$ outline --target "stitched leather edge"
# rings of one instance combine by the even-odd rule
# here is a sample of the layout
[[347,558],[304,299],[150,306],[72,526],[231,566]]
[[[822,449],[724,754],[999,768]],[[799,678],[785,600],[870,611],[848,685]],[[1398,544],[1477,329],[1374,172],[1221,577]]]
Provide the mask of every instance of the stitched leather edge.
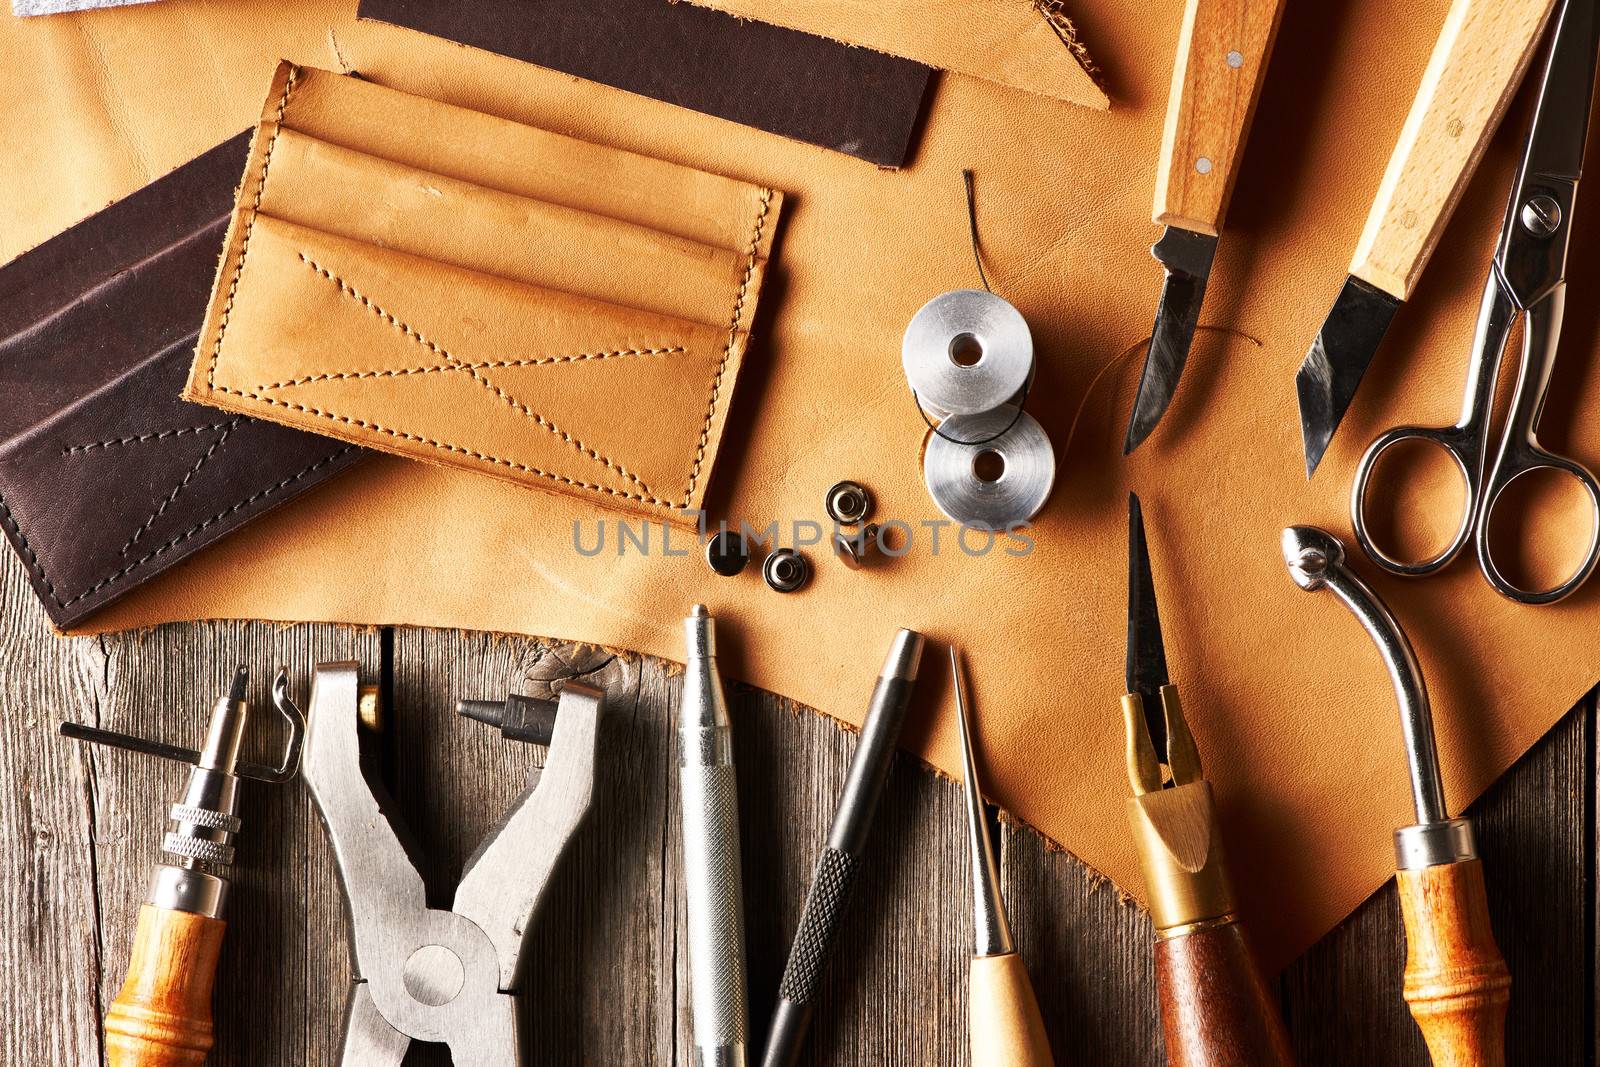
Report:
[[262,165],[238,254],[231,277],[207,371],[207,389],[215,388],[214,376],[224,335],[227,327],[262,198],[274,151],[279,138],[290,97],[296,84],[299,66],[290,65],[279,102],[270,140],[263,154]]
[[206,389],[280,406],[498,465],[548,479],[558,483],[679,511],[690,508],[708,447],[710,431],[722,393],[721,384],[743,323],[748,290],[759,259],[761,237],[776,191],[769,187],[759,187],[760,207],[753,221],[745,268],[734,299],[728,339],[712,380],[708,404],[682,502],[659,499],[653,493],[637,494],[601,486],[460,446],[383,426],[368,421],[216,384],[215,373],[234,301],[284,118],[300,68],[290,63],[284,87],[272,125],[272,134],[262,157],[262,163],[214,341],[207,364]]
[[0,493],[0,520],[14,536],[25,558],[25,565],[47,589],[50,600],[58,609],[63,610],[120,580],[139,568],[232,514],[268,496],[273,495],[359,447],[348,444],[305,468],[203,520],[132,563],[100,580],[96,584],[67,600],[62,600],[38,559],[4,497]]
[[764,186],[760,191],[761,206],[755,217],[744,273],[735,296],[729,331],[729,338],[712,381],[706,416],[699,437],[693,464],[680,508],[688,508],[693,498],[694,489],[699,477],[709,439],[710,430],[717,408],[721,390],[721,382],[736,342],[744,314],[745,300],[758,260],[762,232],[774,195],[774,190]]
[[498,368],[513,368],[640,356],[682,354],[688,351],[682,345],[662,348],[637,348],[510,360],[465,361],[452,356],[456,363],[411,367],[328,372],[254,386],[257,391],[268,391],[295,387],[317,382],[353,380],[381,377],[395,377]]

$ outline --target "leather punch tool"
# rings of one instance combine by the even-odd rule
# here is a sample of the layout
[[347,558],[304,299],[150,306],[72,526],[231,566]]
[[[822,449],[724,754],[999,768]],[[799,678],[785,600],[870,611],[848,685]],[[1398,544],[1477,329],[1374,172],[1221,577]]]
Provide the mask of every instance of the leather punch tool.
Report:
[[114,1067],[202,1063],[213,1045],[212,992],[226,924],[222,917],[231,885],[226,873],[236,860],[233,840],[242,827],[237,813],[238,784],[241,777],[281,786],[293,779],[299,767],[305,720],[288,695],[287,669],[280,669],[272,687],[273,703],[291,731],[279,765],[273,768],[238,759],[249,715],[246,668],[238,668],[228,692],[213,707],[202,751],[197,751],[75,723],[61,723],[61,735],[192,765],[184,796],[168,813],[176,828],[165,835],[161,849],[172,858],[156,867],[145,902],[140,909],[127,977],[105,1019],[107,1063]]
[[423,879],[401,842],[410,838],[388,813],[393,804],[383,786],[362,773],[357,710],[362,696],[355,663],[319,665],[313,680],[303,773],[325,824],[346,898],[354,971],[341,1063],[351,1067],[401,1063],[412,1040],[447,1044],[455,1063],[483,1067],[514,1067],[524,1062],[517,998],[526,969],[525,940],[555,865],[590,807],[595,777],[598,729],[603,709],[602,692],[568,681],[557,703],[551,730],[545,737],[507,730],[507,736],[550,744],[543,771],[507,809],[467,862],[449,910],[427,906]]
[[1372,589],[1346,565],[1344,546],[1336,537],[1316,527],[1298,526],[1283,530],[1282,549],[1292,580],[1305,591],[1329,590],[1350,609],[1375,642],[1395,688],[1417,822],[1394,831],[1398,889],[1407,942],[1404,994],[1436,1064],[1504,1064],[1504,1023],[1512,982],[1491,930],[1483,871],[1470,821],[1448,815],[1427,690],[1413,649],[1392,613]]
[[1243,1063],[1259,1067],[1289,1067],[1294,1061],[1281,1017],[1246,939],[1225,863],[1211,782],[1205,779],[1198,748],[1182,714],[1178,689],[1169,679],[1140,502],[1129,494],[1129,591],[1125,694],[1121,700],[1127,743],[1127,768],[1133,795],[1127,800],[1127,813],[1147,887],[1155,933],[1154,958],[1167,1057],[1172,1067],[1221,1067]]

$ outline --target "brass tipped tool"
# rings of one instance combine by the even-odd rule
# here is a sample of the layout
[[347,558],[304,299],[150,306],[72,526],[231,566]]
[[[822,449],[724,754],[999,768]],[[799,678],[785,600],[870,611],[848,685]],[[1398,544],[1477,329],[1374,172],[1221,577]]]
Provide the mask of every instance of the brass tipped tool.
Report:
[[964,696],[965,685],[958,650],[952,646],[949,651],[958,715],[974,897],[975,950],[969,972],[969,1030],[972,1067],[1053,1067],[1053,1058],[1035,996],[1023,961],[1016,951],[1006,915],[972,747],[970,724]]
[[1237,1064],[1276,1067],[1293,1063],[1282,1020],[1247,945],[1224,864],[1212,787],[1204,777],[1199,752],[1182,712],[1177,689],[1169,680],[1139,499],[1129,494],[1129,598],[1125,696],[1121,700],[1127,742],[1127,766],[1132,793],[1128,813],[1146,882],[1155,932],[1155,964],[1167,1054],[1174,1067],[1220,1067]]

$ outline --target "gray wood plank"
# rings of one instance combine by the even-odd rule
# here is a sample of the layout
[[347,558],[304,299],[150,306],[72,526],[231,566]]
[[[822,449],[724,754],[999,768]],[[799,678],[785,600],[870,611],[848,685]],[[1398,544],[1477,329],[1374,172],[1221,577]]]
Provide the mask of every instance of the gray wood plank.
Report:
[[[452,714],[461,696],[548,695],[557,680],[578,675],[607,689],[609,711],[596,806],[558,871],[533,933],[525,1007],[531,1064],[692,1064],[677,822],[674,721],[678,683],[672,664],[536,640],[440,631],[202,622],[98,639],[54,639],[9,553],[0,570],[0,693],[10,713],[0,723],[0,771],[13,786],[0,795],[0,958],[13,978],[1,995],[0,1062],[94,1063],[99,1059],[99,1019],[122,978],[133,921],[183,770],[122,753],[87,750],[54,735],[64,716],[191,744],[236,662],[252,666],[261,698],[271,664],[288,663],[302,701],[313,662],[354,657],[386,694],[386,728],[377,746],[401,815],[424,846],[424,876],[436,904],[447,904],[466,856],[545,754]],[[972,933],[959,787],[902,756],[895,767],[804,1061],[810,1064],[965,1064],[965,986]],[[1509,1031],[1512,1063],[1577,1064],[1593,1054],[1594,710],[1587,704],[1543,741],[1472,810],[1488,865],[1494,923],[1516,981]],[[341,897],[324,835],[304,788],[246,787],[231,932],[218,978],[218,1064],[336,1064],[350,972]],[[1147,918],[1069,856],[1044,849],[1031,830],[1002,825],[998,835],[1008,908],[1061,1063],[1140,1065],[1161,1063]],[[763,1034],[804,895],[857,739],[828,720],[774,696],[730,686],[739,768],[753,1032]],[[1302,1063],[1427,1063],[1398,993],[1403,946],[1392,889],[1382,891],[1283,977],[1284,1002]],[[407,1064],[448,1064],[444,1049],[416,1046]],[[256,750],[264,755],[279,733],[262,727]]]
[[[1484,860],[1492,923],[1514,980],[1507,1026],[1507,1060],[1512,1064],[1571,1065],[1585,1063],[1591,1043],[1592,945],[1589,929],[1595,846],[1585,804],[1594,774],[1593,695],[1567,716],[1469,810]],[[1427,1050],[1401,999],[1405,934],[1392,881],[1287,971],[1285,978],[1286,1011],[1301,1065],[1371,1063],[1427,1066]]]

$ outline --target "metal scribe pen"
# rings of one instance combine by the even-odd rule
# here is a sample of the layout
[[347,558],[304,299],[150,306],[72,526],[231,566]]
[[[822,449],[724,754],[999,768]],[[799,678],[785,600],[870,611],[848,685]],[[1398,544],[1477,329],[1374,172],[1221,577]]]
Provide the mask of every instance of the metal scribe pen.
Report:
[[850,886],[889,772],[924,647],[924,638],[913,630],[901,629],[896,635],[878,679],[827,841],[819,859],[780,986],[780,997],[769,1032],[762,1062],[765,1067],[793,1067],[801,1053],[812,1012],[813,1000],[847,904]]
[[683,859],[688,927],[690,977],[697,1067],[745,1067],[747,1015],[743,907],[736,782],[730,725],[716,659],[714,620],[703,605],[695,605],[685,623],[687,653],[679,722]]

